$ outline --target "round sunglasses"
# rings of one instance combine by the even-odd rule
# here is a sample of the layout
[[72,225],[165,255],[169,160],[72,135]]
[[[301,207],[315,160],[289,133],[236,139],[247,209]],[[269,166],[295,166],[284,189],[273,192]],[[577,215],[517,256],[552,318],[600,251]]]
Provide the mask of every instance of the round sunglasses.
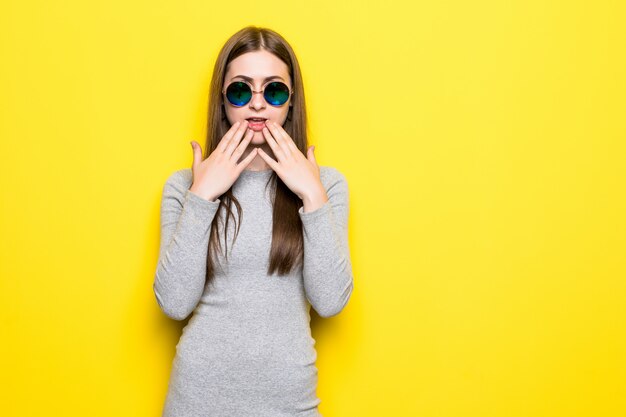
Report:
[[[256,93],[248,83],[241,81],[235,81],[228,85],[226,89],[223,92],[230,103],[236,107],[241,107],[245,105],[251,100],[253,93]],[[284,82],[275,81],[267,84],[262,90],[257,92],[262,92],[265,99],[271,106],[281,106],[287,102],[293,91],[290,91],[288,86]]]

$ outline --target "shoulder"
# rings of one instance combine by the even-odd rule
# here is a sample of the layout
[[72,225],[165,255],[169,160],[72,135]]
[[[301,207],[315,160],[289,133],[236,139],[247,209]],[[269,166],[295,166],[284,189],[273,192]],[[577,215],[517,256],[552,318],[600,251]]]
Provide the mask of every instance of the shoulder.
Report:
[[[191,167],[177,170],[170,174],[165,183],[164,187],[164,191],[176,192],[182,194],[191,187],[193,179]],[[340,170],[335,167],[329,166],[320,166],[320,180],[327,191],[332,189],[343,190],[346,192],[348,187],[346,177]]]
[[335,167],[329,166],[320,166],[320,178],[323,183],[327,182],[346,181],[346,177],[340,170]]
[[165,185],[176,186],[180,186],[184,187],[189,188],[191,185],[193,177],[191,168],[181,169],[177,170],[170,174],[165,183]]
[[340,170],[335,167],[329,166],[320,166],[320,179],[324,187],[328,192],[333,190],[340,191],[346,193],[348,192],[348,187],[347,180],[345,176]]
[[163,187],[163,195],[166,197],[174,197],[178,199],[182,200],[186,191],[190,188],[193,179],[192,172],[191,168],[186,168],[184,169],[180,169],[175,171],[168,176]]

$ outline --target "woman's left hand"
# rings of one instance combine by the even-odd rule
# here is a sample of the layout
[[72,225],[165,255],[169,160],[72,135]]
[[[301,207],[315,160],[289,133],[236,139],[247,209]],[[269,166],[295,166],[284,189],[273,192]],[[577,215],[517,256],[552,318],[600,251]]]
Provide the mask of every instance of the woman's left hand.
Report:
[[307,150],[307,157],[298,149],[292,139],[280,125],[272,121],[268,121],[266,126],[262,131],[265,138],[278,161],[276,161],[260,148],[258,148],[258,155],[262,157],[265,161],[277,174],[286,185],[299,197],[304,200],[316,200],[323,196],[323,200],[327,199],[325,190],[320,179],[320,169],[316,161],[314,154],[314,146],[310,146]]

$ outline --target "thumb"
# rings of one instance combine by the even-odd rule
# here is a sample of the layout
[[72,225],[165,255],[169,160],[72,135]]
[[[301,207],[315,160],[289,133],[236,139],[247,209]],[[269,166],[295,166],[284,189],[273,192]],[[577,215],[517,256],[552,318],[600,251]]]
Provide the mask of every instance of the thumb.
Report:
[[198,166],[202,160],[202,149],[200,145],[195,141],[190,142],[193,152],[192,172],[195,172]]
[[314,154],[315,146],[313,145],[309,147],[307,153],[308,160],[317,165],[317,162]]

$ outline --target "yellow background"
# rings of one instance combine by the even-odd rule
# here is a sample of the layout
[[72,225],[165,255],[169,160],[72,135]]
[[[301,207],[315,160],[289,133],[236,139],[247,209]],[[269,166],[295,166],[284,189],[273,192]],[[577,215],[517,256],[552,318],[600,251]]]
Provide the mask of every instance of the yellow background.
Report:
[[292,44],[302,66],[311,121],[310,132],[319,164],[338,167],[347,177],[350,188],[350,242],[356,289],[341,315],[312,321],[318,355],[320,410],[324,416],[517,417],[626,416],[626,251],[625,5],[619,1],[482,0],[430,2],[240,1],[235,3],[196,1],[10,1],[0,5],[1,261],[1,414],[8,416],[160,416],[176,343],[184,323],[168,319],[158,308],[152,289],[158,249],[160,192],[169,173],[192,165],[191,139],[204,143],[208,87],[214,60],[225,39],[248,24],[274,28]]

